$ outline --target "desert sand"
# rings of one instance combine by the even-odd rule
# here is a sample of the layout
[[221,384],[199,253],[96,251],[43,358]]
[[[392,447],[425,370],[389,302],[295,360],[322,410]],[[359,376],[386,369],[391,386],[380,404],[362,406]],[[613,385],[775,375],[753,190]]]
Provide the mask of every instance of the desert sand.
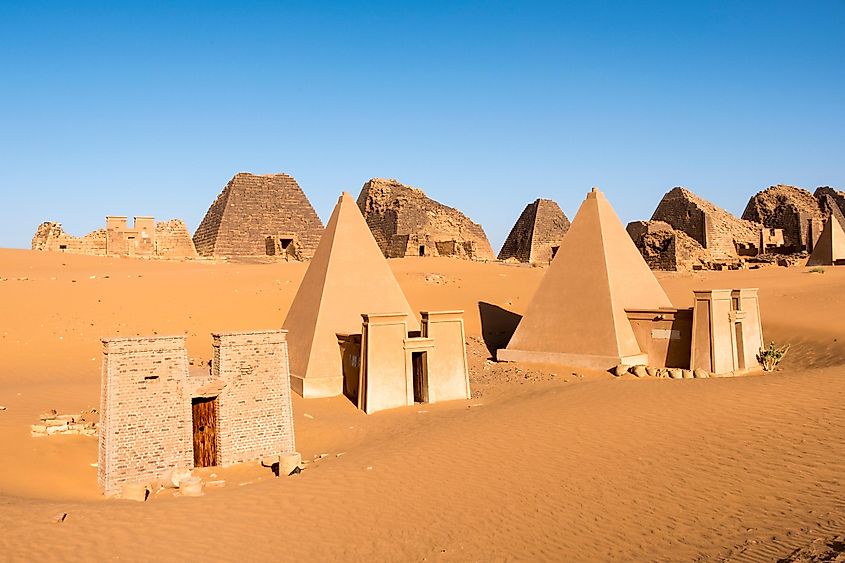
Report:
[[21,250],[0,250],[0,407],[0,506],[0,560],[328,560],[774,561],[819,538],[845,534],[845,268],[828,267],[822,275],[803,267],[656,275],[675,306],[691,306],[693,288],[759,287],[765,339],[792,346],[778,372],[746,377],[675,381],[539,366],[491,363],[489,349],[503,344],[537,287],[545,268],[433,258],[389,260],[414,310],[464,309],[474,399],[397,409],[366,416],[344,398],[294,400],[297,448],[310,463],[300,475],[279,479],[256,465],[200,471],[227,482],[198,498],[177,498],[168,490],[143,503],[103,499],[96,485],[97,440],[86,436],[30,438],[29,427],[49,408],[68,413],[99,406],[101,336],[187,333],[188,352],[198,370],[211,357],[211,331],[279,328],[307,266],[300,263],[191,263],[91,257]]

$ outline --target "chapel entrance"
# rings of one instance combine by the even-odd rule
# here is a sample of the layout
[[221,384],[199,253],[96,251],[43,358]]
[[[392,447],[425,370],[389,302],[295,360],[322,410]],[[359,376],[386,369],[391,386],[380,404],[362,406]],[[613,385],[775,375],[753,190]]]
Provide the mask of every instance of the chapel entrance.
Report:
[[427,362],[427,352],[412,352],[413,390],[414,388],[414,401],[419,403],[428,402]]
[[192,399],[193,441],[194,463],[195,467],[208,467],[216,465],[217,459],[216,441],[217,431],[217,397],[202,397]]

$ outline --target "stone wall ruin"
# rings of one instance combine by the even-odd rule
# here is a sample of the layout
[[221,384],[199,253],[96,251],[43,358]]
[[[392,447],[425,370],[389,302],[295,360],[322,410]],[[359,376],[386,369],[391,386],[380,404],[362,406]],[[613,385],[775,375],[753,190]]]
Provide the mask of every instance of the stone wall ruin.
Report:
[[106,229],[99,229],[79,238],[64,232],[60,223],[44,222],[37,229],[32,241],[31,249],[41,251],[54,251],[97,256],[117,256],[168,259],[185,259],[197,257],[190,235],[183,221],[179,219],[157,222],[150,216],[136,216],[130,228],[127,216],[106,216]]

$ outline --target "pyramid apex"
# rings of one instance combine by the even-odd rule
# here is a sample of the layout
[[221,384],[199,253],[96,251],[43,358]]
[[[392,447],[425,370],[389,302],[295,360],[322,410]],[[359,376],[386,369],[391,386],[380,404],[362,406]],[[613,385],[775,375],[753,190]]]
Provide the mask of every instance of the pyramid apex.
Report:
[[595,199],[600,196],[604,198],[604,195],[598,187],[594,186],[593,186],[590,191],[587,195],[587,199]]
[[338,200],[338,204],[340,204],[345,198],[351,200],[354,204],[354,200],[349,192],[343,191],[339,197]]

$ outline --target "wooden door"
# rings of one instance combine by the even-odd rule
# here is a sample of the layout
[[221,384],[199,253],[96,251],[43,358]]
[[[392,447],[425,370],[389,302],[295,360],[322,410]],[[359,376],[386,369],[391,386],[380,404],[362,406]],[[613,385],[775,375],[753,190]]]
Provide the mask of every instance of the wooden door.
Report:
[[215,465],[217,460],[216,443],[217,426],[216,407],[216,398],[194,398],[192,402],[194,466],[199,467],[207,467]]

